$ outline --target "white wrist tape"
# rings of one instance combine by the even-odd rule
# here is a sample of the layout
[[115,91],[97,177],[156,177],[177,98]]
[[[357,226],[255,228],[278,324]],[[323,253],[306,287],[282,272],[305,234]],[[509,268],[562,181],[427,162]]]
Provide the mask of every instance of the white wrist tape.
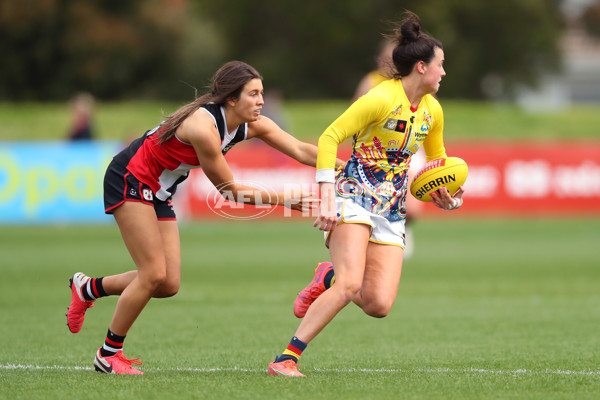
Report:
[[320,183],[322,182],[335,183],[335,170],[333,169],[320,169],[316,171],[316,182]]
[[453,203],[448,210],[453,210],[457,209],[462,206],[463,202],[462,198],[453,198]]

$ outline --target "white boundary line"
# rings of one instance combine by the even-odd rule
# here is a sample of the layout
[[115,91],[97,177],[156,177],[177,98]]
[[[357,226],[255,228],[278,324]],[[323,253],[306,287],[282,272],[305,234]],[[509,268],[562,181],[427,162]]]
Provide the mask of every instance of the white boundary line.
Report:
[[[404,374],[417,373],[444,374],[445,373],[468,373],[497,375],[508,374],[514,375],[518,374],[527,375],[600,375],[600,371],[586,370],[578,371],[554,369],[534,370],[525,369],[507,370],[499,370],[483,369],[471,367],[463,369],[439,368],[426,368],[413,370],[393,369],[379,369],[357,368],[342,369],[314,368],[313,371],[324,372],[351,373],[406,373]],[[156,371],[166,371],[199,372],[203,373],[210,372],[233,372],[237,371],[244,372],[266,372],[266,369],[255,369],[236,367],[220,367],[208,368],[178,367],[176,368],[145,368],[147,372]],[[0,370],[65,370],[69,371],[86,370],[95,370],[90,366],[66,366],[56,365],[48,366],[25,364],[0,364]]]

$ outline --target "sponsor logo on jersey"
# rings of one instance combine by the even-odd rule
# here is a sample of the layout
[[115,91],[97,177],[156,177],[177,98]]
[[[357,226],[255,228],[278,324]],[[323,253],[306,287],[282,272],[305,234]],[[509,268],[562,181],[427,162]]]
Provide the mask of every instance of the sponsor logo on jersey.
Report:
[[388,118],[384,125],[384,129],[391,130],[398,132],[405,133],[408,124],[406,120],[401,120],[392,118]]
[[393,109],[392,114],[396,116],[401,114],[403,109],[403,105],[401,103],[399,106]]
[[423,122],[420,128],[422,132],[425,132],[429,130],[431,126],[433,120],[431,114],[429,114],[428,110],[424,110],[423,113]]

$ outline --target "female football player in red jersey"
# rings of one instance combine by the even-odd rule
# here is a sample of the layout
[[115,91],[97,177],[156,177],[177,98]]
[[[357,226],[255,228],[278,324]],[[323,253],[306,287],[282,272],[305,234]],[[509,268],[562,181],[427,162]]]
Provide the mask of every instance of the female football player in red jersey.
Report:
[[282,130],[270,119],[260,115],[264,103],[262,77],[254,68],[242,62],[234,61],[223,65],[213,77],[211,91],[177,110],[157,127],[135,140],[114,158],[107,169],[104,184],[105,212],[113,215],[137,269],[117,275],[93,279],[80,272],[70,278],[72,298],[67,314],[67,324],[72,333],[80,332],[87,308],[92,307],[97,298],[109,295],[120,295],[104,344],[96,353],[94,363],[96,371],[121,374],[143,374],[131,364],[142,364],[138,361],[126,358],[122,351],[125,336],[141,312],[152,297],[160,298],[174,296],[180,288],[180,240],[172,199],[178,184],[186,179],[191,168],[201,168],[208,178],[221,193],[237,199],[242,192],[249,204],[286,205],[295,210],[312,209],[310,194],[304,193],[286,202],[284,194],[258,190],[235,182],[224,155],[235,143],[252,138],[259,138],[272,147],[306,165],[316,166],[317,146],[300,141]]
[[[354,302],[368,315],[379,318],[388,314],[395,300],[400,279],[403,255],[408,177],[407,170],[412,156],[423,145],[427,161],[446,157],[443,141],[443,115],[440,103],[431,95],[438,91],[442,77],[446,74],[443,67],[444,55],[441,42],[421,31],[420,18],[409,11],[394,35],[396,42],[392,57],[396,71],[393,79],[383,82],[353,103],[319,138],[316,179],[320,186],[321,198],[319,215],[313,225],[324,231],[335,273],[335,283],[324,291],[324,279],[329,273],[326,268],[318,269],[315,278],[307,290],[321,294],[308,307],[303,319],[287,347],[269,366],[267,374],[293,377],[305,376],[297,370],[298,359],[310,341],[350,302]],[[463,191],[462,186],[452,197],[445,187],[432,196],[434,205],[445,210],[454,210],[462,204]],[[353,136],[353,154],[344,166],[335,170],[338,144]]]

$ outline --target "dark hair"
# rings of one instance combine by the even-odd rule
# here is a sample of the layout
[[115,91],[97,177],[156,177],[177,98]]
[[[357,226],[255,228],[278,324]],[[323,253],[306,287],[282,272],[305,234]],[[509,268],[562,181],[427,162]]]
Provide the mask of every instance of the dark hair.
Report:
[[435,48],[443,48],[440,41],[421,31],[421,25],[419,15],[406,10],[404,19],[399,24],[394,31],[394,35],[385,35],[388,39],[393,39],[397,44],[393,52],[392,58],[396,72],[393,77],[398,79],[410,74],[416,64],[420,61],[427,63],[431,62],[435,54]]
[[207,88],[209,92],[197,98],[193,101],[181,107],[165,119],[159,130],[158,138],[162,144],[170,139],[175,133],[176,130],[186,118],[199,108],[209,103],[223,104],[230,99],[238,99],[245,84],[254,79],[263,79],[256,69],[246,63],[239,61],[230,61],[222,66],[213,76],[210,84]]

